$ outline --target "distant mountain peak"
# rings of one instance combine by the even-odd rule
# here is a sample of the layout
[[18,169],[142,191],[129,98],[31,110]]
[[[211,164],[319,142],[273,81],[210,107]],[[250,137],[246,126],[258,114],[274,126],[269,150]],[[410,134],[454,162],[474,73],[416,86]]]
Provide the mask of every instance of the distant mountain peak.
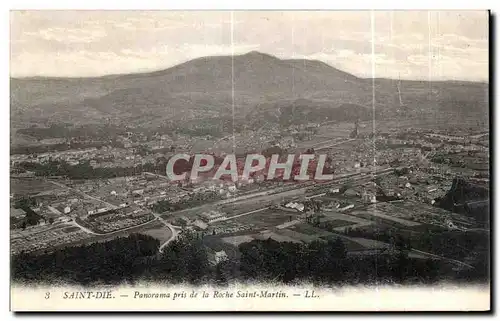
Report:
[[269,54],[264,53],[257,51],[254,50],[240,56],[251,57],[256,57],[265,58],[278,59],[278,60],[280,59],[276,57]]

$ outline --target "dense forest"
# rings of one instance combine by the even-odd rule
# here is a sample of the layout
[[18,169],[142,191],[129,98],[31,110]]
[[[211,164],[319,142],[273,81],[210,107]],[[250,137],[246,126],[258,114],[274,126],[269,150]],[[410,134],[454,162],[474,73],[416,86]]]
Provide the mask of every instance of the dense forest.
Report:
[[398,241],[406,243],[409,247],[431,252],[436,254],[455,259],[460,259],[466,257],[471,251],[478,250],[488,251],[489,235],[482,230],[474,231],[462,231],[448,230],[438,227],[429,227],[426,231],[417,235],[404,235],[396,229],[392,228],[384,230],[371,230],[359,228],[357,229],[346,229],[345,234],[352,237],[359,237],[377,240],[391,244]]
[[24,229],[29,226],[37,225],[43,217],[37,213],[32,210],[32,207],[36,205],[36,201],[31,198],[23,198],[16,200],[12,207],[23,210],[26,215],[21,218],[10,217],[10,223],[11,227],[20,228]]
[[173,212],[182,210],[188,208],[205,204],[208,202],[216,201],[221,199],[220,195],[211,191],[207,191],[202,193],[195,193],[191,198],[181,200],[177,202],[173,202],[169,200],[161,200],[155,203],[152,207],[153,211],[157,213],[162,213],[168,211]]
[[88,124],[80,126],[73,126],[70,124],[59,123],[57,124],[53,123],[46,127],[42,127],[32,126],[28,128],[17,129],[19,134],[27,135],[38,139],[61,138],[68,138],[68,137],[84,139],[97,139],[106,140],[110,137],[115,137],[119,135],[126,135],[127,129],[122,126],[118,126],[109,124],[101,125],[103,124]]
[[115,140],[107,140],[105,141],[79,142],[75,141],[71,141],[63,143],[51,144],[32,145],[24,146],[11,146],[10,153],[11,151],[11,155],[18,154],[37,154],[51,152],[63,151],[84,149],[95,148],[99,148],[107,146],[110,146],[118,148],[124,148],[123,143]]
[[76,165],[71,165],[62,160],[60,161],[49,161],[43,164],[32,162],[23,162],[18,164],[18,168],[27,171],[34,172],[36,176],[50,177],[51,176],[64,176],[73,179],[102,179],[118,177],[132,176],[140,174],[143,172],[157,172],[164,173],[164,166],[160,169],[156,164],[148,163],[132,167],[99,167],[95,168],[90,165],[90,162],[81,163]]
[[[120,148],[124,148],[124,144],[119,140],[124,137],[135,143],[145,140],[149,141],[158,135],[166,135],[175,136],[180,134],[195,137],[221,137],[228,133],[233,131],[232,117],[217,117],[200,121],[199,119],[173,122],[166,122],[160,126],[151,128],[147,127],[129,127],[125,124],[120,125],[106,124],[88,124],[77,126],[69,124],[51,124],[46,127],[41,127],[33,126],[26,128],[21,128],[16,131],[17,134],[28,136],[39,141],[46,139],[63,138],[66,142],[62,143],[20,146],[15,145],[11,146],[11,154],[28,154],[91,148],[99,148],[105,146],[110,146]],[[240,126],[235,126],[234,131],[238,132],[243,128]]]
[[335,285],[352,284],[393,283],[403,284],[412,283],[432,283],[444,279],[453,280],[486,281],[488,271],[479,269],[471,271],[455,272],[450,265],[437,260],[409,259],[407,247],[402,243],[398,246],[398,250],[384,254],[364,256],[347,256],[345,244],[339,239],[301,244],[269,240],[256,240],[239,245],[236,257],[232,257],[215,265],[208,259],[214,253],[204,245],[202,239],[195,234],[184,233],[181,237],[170,243],[162,253],[158,253],[159,241],[149,236],[137,234],[104,242],[60,249],[53,252],[39,255],[22,253],[12,258],[12,278],[15,282],[34,283],[54,283],[58,282],[83,285],[114,284],[123,282],[134,283],[140,281],[201,284],[210,283],[225,285],[231,282],[276,282],[285,283],[306,282]]

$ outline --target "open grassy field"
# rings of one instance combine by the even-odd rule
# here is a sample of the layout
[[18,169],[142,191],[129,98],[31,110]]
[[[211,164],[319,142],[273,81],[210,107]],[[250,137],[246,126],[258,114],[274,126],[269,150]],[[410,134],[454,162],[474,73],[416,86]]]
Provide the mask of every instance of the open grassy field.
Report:
[[329,221],[332,227],[342,227],[354,225],[357,224],[350,221],[343,220],[337,219]]
[[353,211],[352,214],[358,216],[368,219],[373,220],[376,222],[386,222],[388,221],[406,227],[410,227],[417,226],[421,225],[421,223],[399,218],[395,216],[390,215],[384,211],[379,209],[371,208],[372,209]]
[[348,221],[355,223],[369,223],[370,221],[366,219],[359,217],[354,213],[358,212],[355,210],[347,214],[341,213],[334,211],[324,211],[320,213],[323,215],[322,220],[333,221],[339,220]]
[[234,246],[239,246],[237,245],[251,241],[255,239],[252,236],[248,235],[240,235],[238,236],[230,236],[221,238],[223,242],[229,243],[230,244]]
[[272,209],[268,209],[259,212],[236,218],[235,219],[238,223],[243,224],[247,224],[252,225],[256,227],[262,227],[267,228],[274,227],[278,225],[282,224],[288,221],[296,219],[300,214],[291,212]]
[[304,234],[319,237],[328,236],[333,235],[333,234],[327,231],[317,227],[310,225],[312,224],[305,223],[302,223],[294,225],[288,229]]
[[303,242],[298,239],[292,237],[281,234],[276,233],[274,232],[268,231],[255,236],[256,239],[266,240],[266,239],[270,238],[279,242],[289,242],[300,243]]
[[74,232],[79,230],[80,228],[75,226],[71,226],[71,227],[64,228],[62,231],[66,233],[69,233]]
[[260,203],[257,202],[253,203],[235,204],[231,203],[219,206],[218,210],[228,213],[228,216],[233,216],[252,211],[258,209],[262,208],[264,206]]
[[313,235],[304,234],[291,229],[283,229],[279,230],[275,230],[278,235],[289,237],[295,240],[300,241],[304,243],[308,243],[316,240],[319,239],[319,236]]
[[145,230],[141,232],[141,234],[145,234],[153,237],[157,239],[162,243],[166,242],[172,235],[172,231],[168,228],[162,224],[161,225],[161,222],[159,226],[154,226]]
[[225,251],[227,255],[228,255],[230,259],[234,259],[238,257],[237,245],[229,242],[225,242],[224,239],[221,238],[217,236],[207,236],[203,238],[203,243],[206,247],[210,249],[211,252],[221,251]]
[[56,186],[42,179],[35,178],[17,179],[14,178],[10,180],[10,187],[11,193],[22,195],[32,195],[51,190],[61,189]]
[[107,235],[96,235],[86,234],[89,236],[80,240],[60,245],[54,248],[60,248],[68,246],[75,246],[94,243],[99,242],[103,242],[117,238],[122,237],[126,237],[131,234],[137,233],[138,234],[146,234],[147,231],[152,228],[154,229],[160,227],[161,222],[153,221],[149,223],[142,226],[121,231]]

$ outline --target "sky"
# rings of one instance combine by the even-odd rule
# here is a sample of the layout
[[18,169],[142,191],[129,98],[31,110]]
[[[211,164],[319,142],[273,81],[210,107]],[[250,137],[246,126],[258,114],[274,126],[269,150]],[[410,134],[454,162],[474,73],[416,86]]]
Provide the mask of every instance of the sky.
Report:
[[48,76],[65,77],[83,77],[142,72],[164,69],[200,56],[242,54],[255,50],[283,58],[300,58],[321,60],[334,67],[361,77],[377,77],[411,79],[488,81],[488,13],[483,11],[251,11],[32,11],[11,11],[10,46],[11,50],[10,73],[12,77]]

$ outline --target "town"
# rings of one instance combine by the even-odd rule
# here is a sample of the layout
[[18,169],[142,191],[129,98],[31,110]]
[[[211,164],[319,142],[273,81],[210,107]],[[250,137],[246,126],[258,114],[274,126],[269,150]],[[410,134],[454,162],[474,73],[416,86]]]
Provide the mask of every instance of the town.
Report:
[[[100,242],[133,233],[148,234],[160,240],[160,252],[180,235],[189,231],[201,236],[215,263],[235,258],[237,246],[255,239],[271,239],[281,242],[307,243],[339,236],[346,242],[349,255],[365,255],[390,250],[391,244],[368,237],[374,233],[384,233],[395,229],[418,235],[433,227],[447,230],[466,231],[487,229],[487,215],[475,213],[488,207],[488,162],[489,134],[482,131],[471,133],[463,130],[411,129],[388,122],[383,127],[379,122],[375,138],[368,122],[344,123],[308,124],[318,130],[300,142],[285,134],[270,140],[263,150],[282,152],[278,159],[285,159],[289,153],[320,153],[328,156],[332,179],[321,182],[312,180],[297,181],[284,179],[284,172],[269,180],[267,173],[239,171],[237,180],[216,179],[205,171],[194,179],[192,174],[182,180],[172,180],[165,172],[167,161],[175,154],[192,152],[191,146],[181,147],[180,141],[172,141],[177,147],[175,152],[159,153],[146,148],[156,143],[137,139],[127,148],[107,147],[11,155],[11,253],[43,253],[68,246]],[[465,200],[462,211],[446,207],[443,201],[450,192],[455,179],[462,179],[484,191],[478,199]],[[118,166],[132,166],[119,171],[99,172],[110,155]],[[440,257],[444,254],[415,249],[410,254],[416,257]],[[243,155],[238,157],[239,169],[250,163]],[[461,269],[471,264],[466,260],[454,263]],[[224,147],[220,140],[212,139],[214,146]],[[442,257],[446,262],[453,262],[454,258]],[[238,145],[245,144],[244,138]]]

